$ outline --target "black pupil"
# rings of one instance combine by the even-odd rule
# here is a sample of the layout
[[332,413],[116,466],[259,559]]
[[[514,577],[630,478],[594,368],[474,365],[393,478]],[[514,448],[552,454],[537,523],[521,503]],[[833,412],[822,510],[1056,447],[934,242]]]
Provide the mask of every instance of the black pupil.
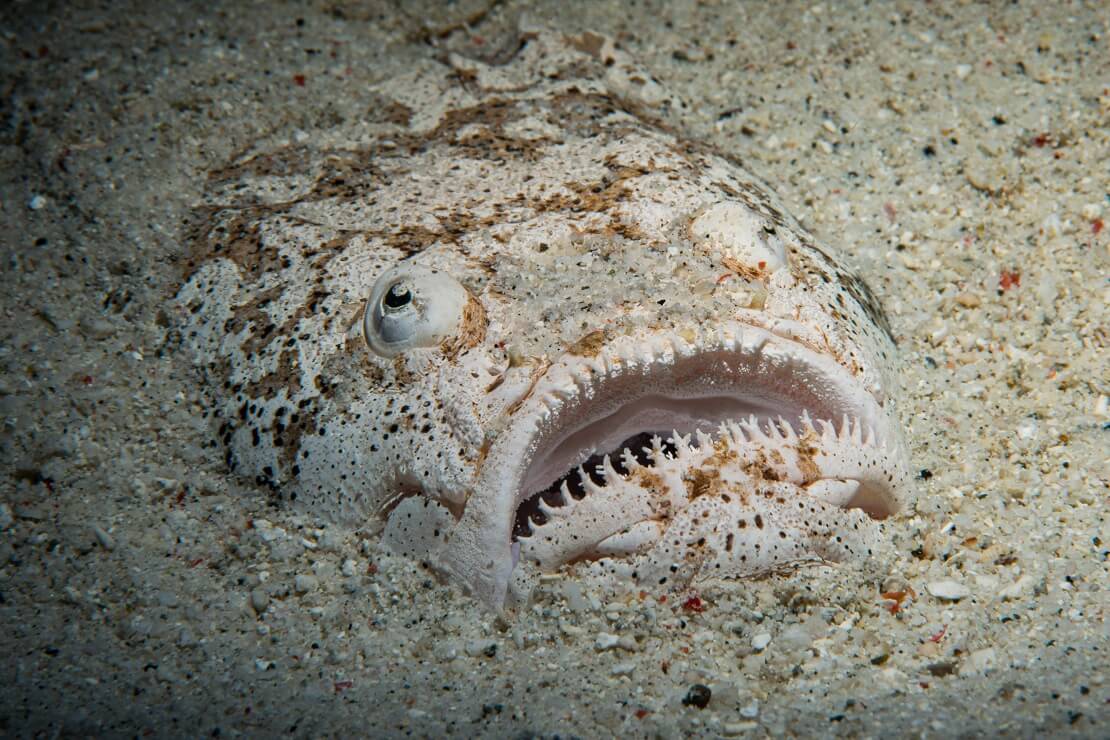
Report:
[[398,284],[391,287],[384,296],[383,303],[385,307],[395,309],[403,307],[411,302],[412,296],[408,288],[403,284]]

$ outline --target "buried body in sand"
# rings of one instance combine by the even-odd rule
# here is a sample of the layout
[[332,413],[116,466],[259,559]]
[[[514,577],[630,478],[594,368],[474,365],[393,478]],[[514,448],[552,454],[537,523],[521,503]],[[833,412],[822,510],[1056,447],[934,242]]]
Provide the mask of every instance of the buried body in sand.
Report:
[[868,558],[883,544],[881,520],[903,509],[913,496],[897,411],[897,360],[884,313],[870,290],[782,209],[767,187],[732,158],[679,136],[663,122],[683,106],[603,37],[525,33],[517,50],[500,60],[431,62],[375,91],[377,118],[369,141],[260,147],[213,174],[196,222],[192,269],[176,300],[184,335],[207,382],[210,414],[231,466],[306,511],[377,530],[390,549],[419,559],[493,609],[525,603],[538,574],[563,569],[595,583],[667,591],[711,578],[757,576],[806,564]]

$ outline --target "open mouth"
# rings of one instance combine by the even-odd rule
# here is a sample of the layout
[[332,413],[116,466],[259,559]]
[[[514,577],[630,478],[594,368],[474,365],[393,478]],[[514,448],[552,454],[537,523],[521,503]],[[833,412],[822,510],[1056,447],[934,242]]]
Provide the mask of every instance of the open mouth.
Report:
[[[544,402],[549,411],[537,426],[520,471],[511,539],[524,542],[547,523],[553,511],[591,495],[602,495],[613,474],[626,478],[634,467],[655,467],[663,458],[674,459],[679,445],[686,449],[712,443],[727,433],[728,425],[740,422],[770,438],[811,434],[817,448],[822,440],[837,439],[835,487],[838,507],[861,509],[873,519],[882,519],[899,509],[896,487],[898,455],[862,454],[898,445],[887,412],[850,372],[832,358],[760,328],[736,324],[695,342],[672,336],[647,342],[622,337],[593,358],[574,358],[558,372]],[[807,479],[792,482],[811,485],[822,479],[811,470]],[[853,461],[853,447],[859,447],[859,461]]]

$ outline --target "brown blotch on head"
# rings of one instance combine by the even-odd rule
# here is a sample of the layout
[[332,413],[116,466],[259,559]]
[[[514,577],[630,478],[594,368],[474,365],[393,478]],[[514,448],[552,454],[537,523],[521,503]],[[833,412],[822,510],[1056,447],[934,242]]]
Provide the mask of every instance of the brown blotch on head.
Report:
[[463,309],[462,316],[458,330],[454,335],[444,340],[440,346],[441,350],[447,358],[452,359],[464,350],[479,345],[485,338],[488,321],[483,304],[471,295],[468,294],[468,299]]
[[406,360],[405,355],[401,354],[393,358],[393,363],[394,375],[397,383],[401,385],[408,385],[417,381],[420,377],[409,370]]
[[370,101],[365,118],[367,122],[382,124],[390,124],[405,127],[409,125],[413,112],[410,108],[379,93],[371,93]]
[[708,467],[719,469],[737,461],[739,456],[736,450],[732,448],[725,439],[717,437],[714,442],[714,454],[705,460],[705,465]]
[[803,439],[798,442],[796,447],[797,453],[798,465],[803,477],[803,482],[807,483],[818,480],[822,477],[816,458],[819,448],[810,441]]
[[596,330],[588,333],[567,347],[567,352],[573,355],[583,357],[596,357],[610,337],[608,331],[604,330]]
[[257,382],[248,384],[245,388],[251,397],[257,399],[271,400],[284,390],[287,398],[292,399],[301,390],[301,370],[299,366],[299,353],[294,348],[287,348],[278,355],[276,368],[262,377]]
[[702,496],[714,493],[720,480],[720,472],[715,468],[698,468],[684,477],[687,488],[688,497],[691,501]]
[[721,259],[721,264],[726,268],[745,280],[754,281],[761,280],[769,275],[769,271],[764,263],[762,268],[748,265],[735,258],[726,256]]
[[601,61],[601,52],[604,47],[606,40],[604,36],[588,31],[587,31],[578,36],[569,35],[565,37],[567,43],[577,50],[589,55],[595,59]]

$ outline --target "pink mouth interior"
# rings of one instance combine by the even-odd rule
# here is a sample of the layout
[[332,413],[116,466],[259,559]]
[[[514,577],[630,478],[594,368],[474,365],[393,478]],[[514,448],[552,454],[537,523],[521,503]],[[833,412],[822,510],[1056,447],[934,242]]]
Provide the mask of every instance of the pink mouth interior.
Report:
[[[546,520],[538,507],[542,499],[549,507],[562,505],[561,487],[565,481],[572,497],[581,498],[586,493],[578,466],[599,486],[605,483],[597,468],[606,454],[618,473],[626,474],[621,456],[626,448],[640,464],[652,465],[651,456],[644,451],[656,434],[664,441],[664,454],[674,449],[669,440],[675,432],[683,436],[699,430],[713,435],[724,421],[748,420],[753,414],[765,430],[781,417],[799,429],[805,412],[813,419],[826,419],[839,427],[844,414],[875,427],[876,406],[872,398],[862,402],[859,387],[830,377],[828,372],[789,354],[745,353],[722,349],[680,359],[668,365],[631,368],[600,381],[596,391],[569,400],[550,429],[535,442],[535,452],[520,485],[513,537],[528,533],[531,520],[540,525]],[[858,496],[846,506],[861,506],[877,519],[892,513],[881,495],[863,485]]]

